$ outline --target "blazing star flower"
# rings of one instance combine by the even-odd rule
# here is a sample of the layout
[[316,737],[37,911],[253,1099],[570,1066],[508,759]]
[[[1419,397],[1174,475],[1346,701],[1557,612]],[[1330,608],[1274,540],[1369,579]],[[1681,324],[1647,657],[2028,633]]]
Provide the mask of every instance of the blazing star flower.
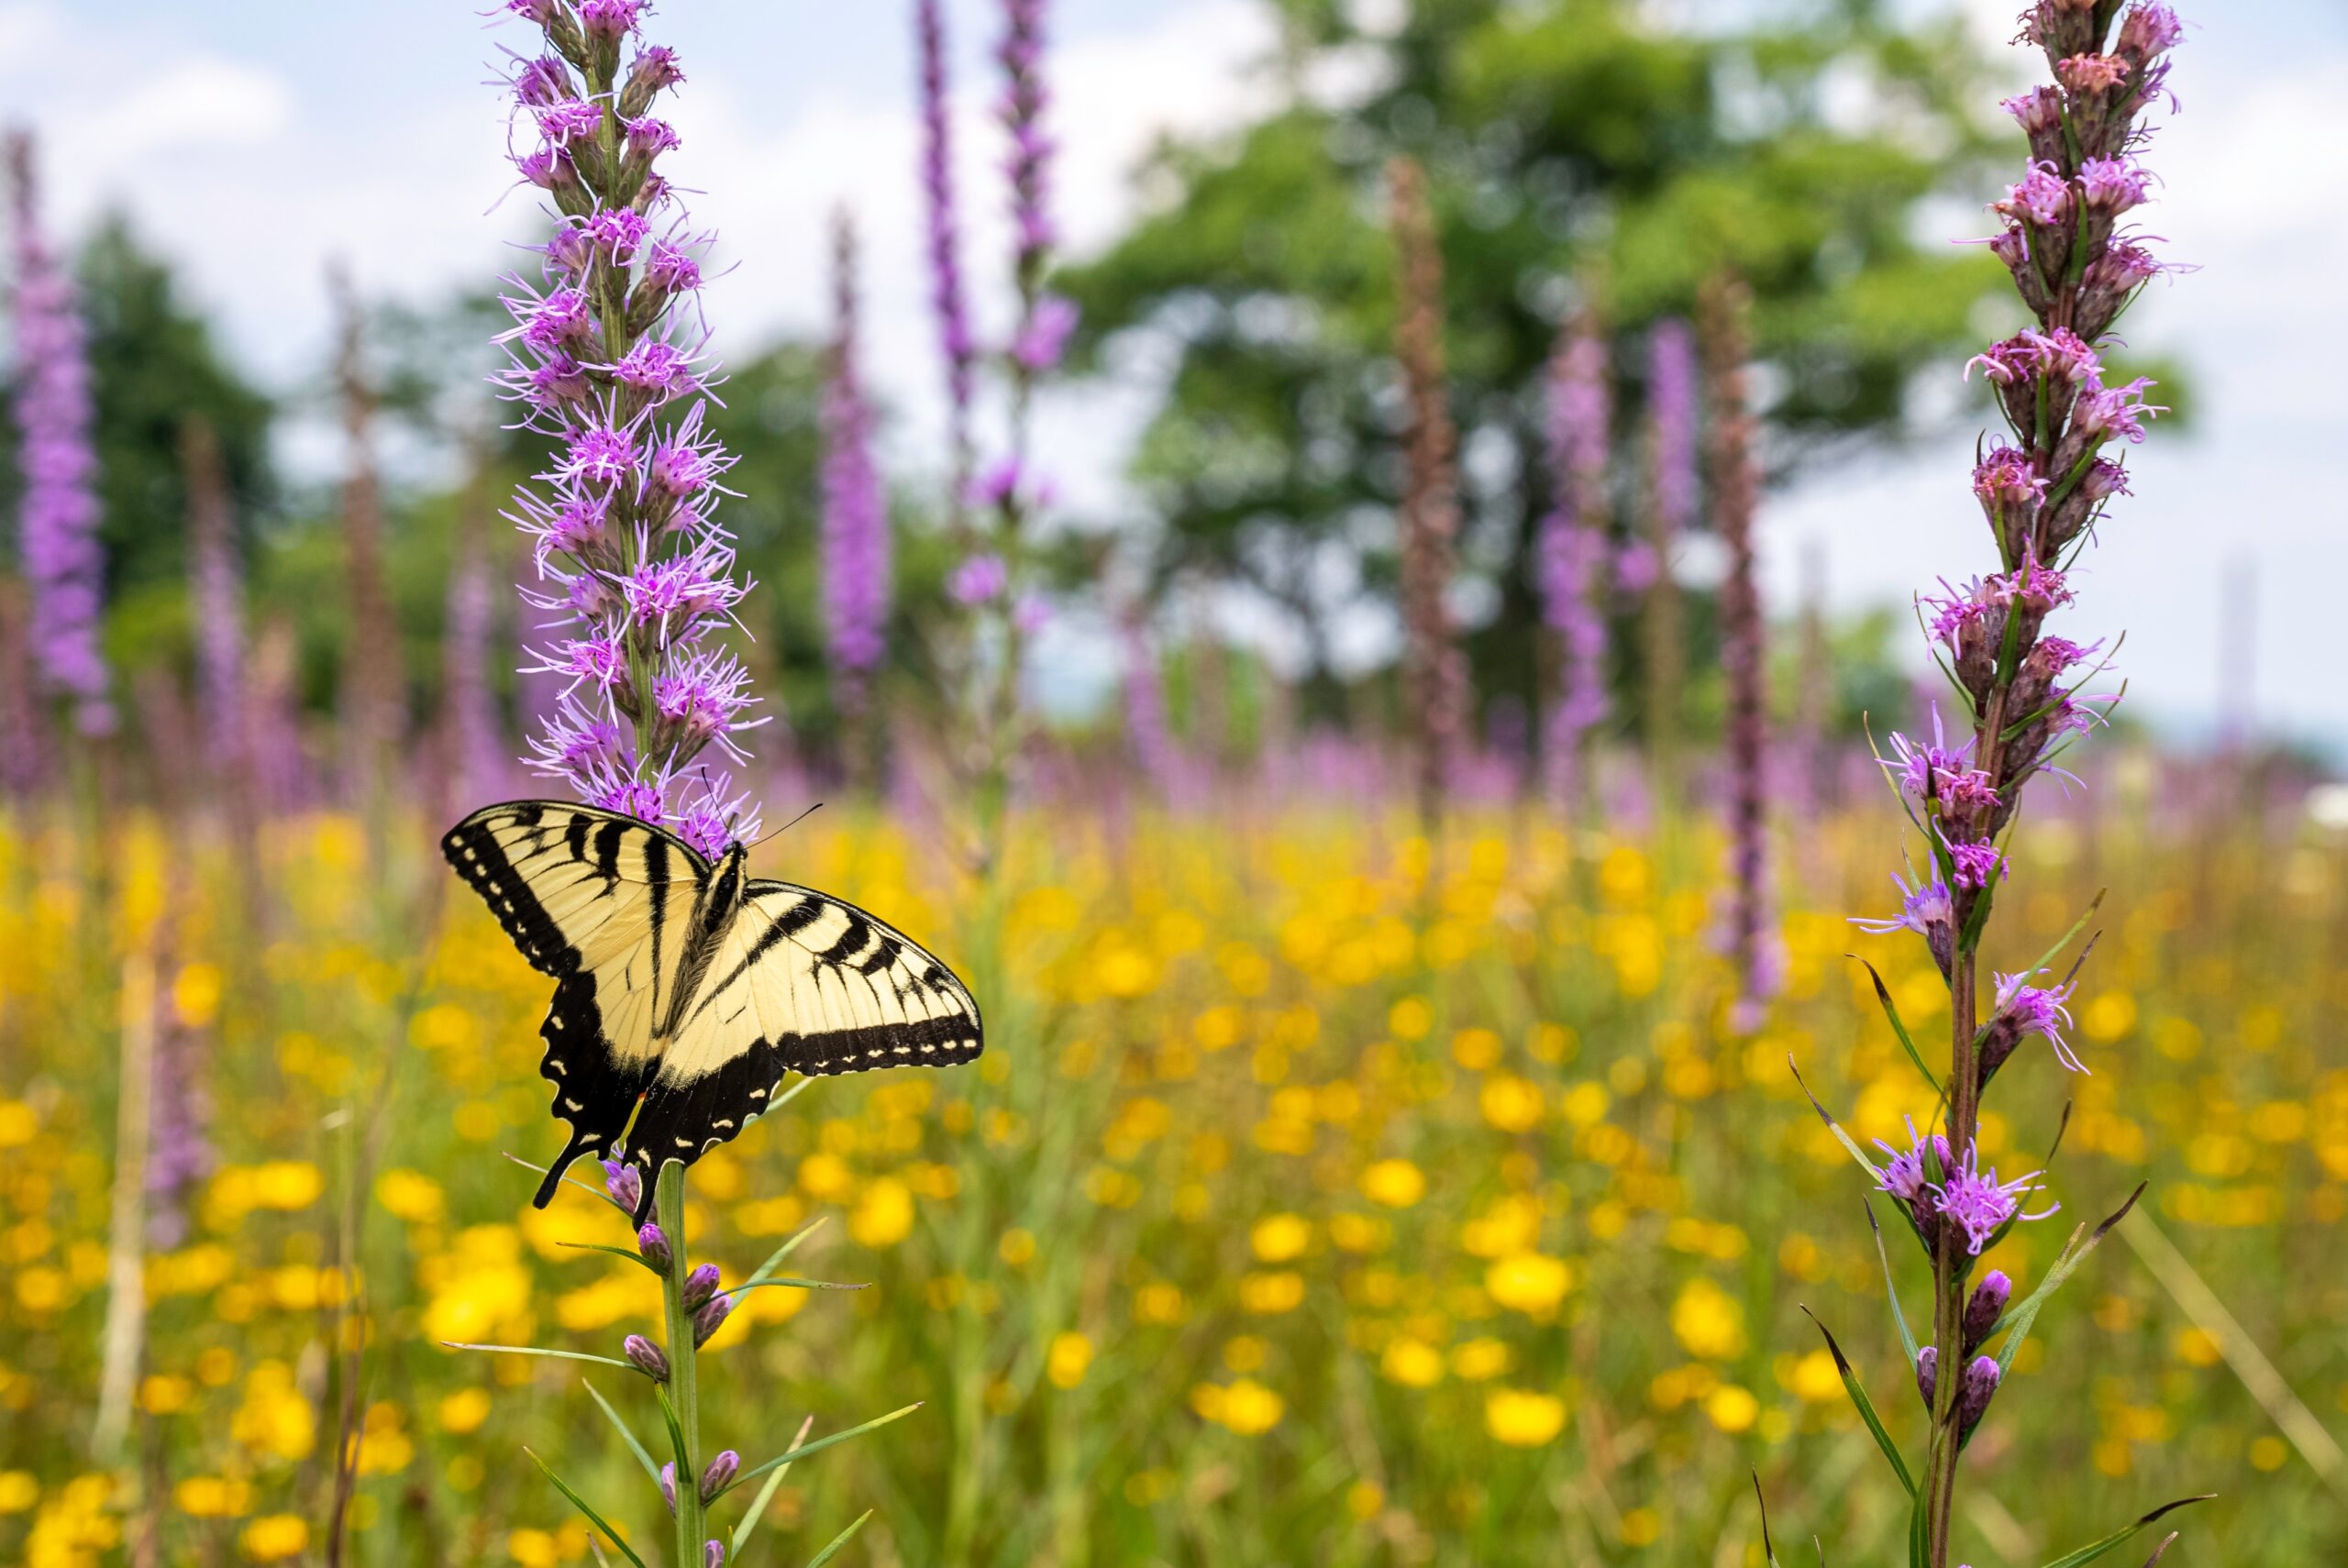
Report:
[[1921,880],[1912,887],[1897,872],[1890,877],[1901,895],[1901,913],[1888,918],[1851,917],[1849,922],[1872,933],[1885,934],[1904,929],[1933,939],[1946,934],[1953,918],[1953,901],[1949,887],[1937,878]]
[[976,606],[991,602],[1002,593],[1008,582],[1008,572],[1001,557],[991,554],[980,554],[967,558],[957,567],[948,580],[948,593],[957,602],[965,606]]
[[86,329],[71,274],[50,248],[39,216],[30,137],[17,133],[7,143],[16,248],[14,321],[20,366],[14,407],[21,439],[18,461],[23,479],[18,524],[23,569],[31,589],[30,641],[41,689],[69,704],[76,729],[93,738],[113,732],[116,717],[108,695],[110,676],[98,636],[105,595],[105,558],[98,533],[101,508],[94,486],[98,459],[93,436],[94,412],[86,348]]
[[1047,293],[1039,298],[1012,351],[1015,359],[1027,371],[1040,373],[1056,368],[1064,355],[1066,344],[1079,324],[1080,314],[1078,305],[1059,295]]
[[[1968,1145],[1963,1160],[1952,1168],[1944,1160],[1944,1180],[1932,1190],[1933,1210],[1957,1227],[1964,1235],[1968,1252],[1977,1257],[2003,1226],[2019,1215],[2021,1200],[2036,1189],[2037,1171],[2010,1182],[1999,1183],[1994,1166],[1983,1173],[1978,1165],[1977,1151]],[[2043,1219],[2056,1211],[2059,1206],[2052,1206],[2037,1214],[2020,1214],[2024,1220]]]
[[[2026,983],[2032,977],[2026,973],[1996,975],[1995,1012],[1991,1026],[1993,1037],[2000,1025],[2010,1027],[2017,1043],[2021,1037],[2034,1033],[2044,1037],[2058,1060],[2066,1069],[2085,1075],[2088,1070],[2060,1032],[2072,1022],[2066,1005],[2076,988],[2076,982],[2051,988],[2036,988]],[[2009,1043],[2005,1050],[2010,1055],[2012,1046]]]
[[2143,204],[2147,198],[2150,181],[2145,171],[2132,160],[2124,158],[2089,160],[2082,165],[2080,174],[2085,200],[2090,210],[2107,217],[2115,216]]
[[2045,498],[2047,482],[2022,451],[2002,444],[1990,449],[1975,467],[1974,491],[1994,516],[1998,509],[2031,506]]
[[947,387],[955,503],[960,505],[972,463],[969,417],[973,393],[977,340],[969,323],[963,282],[952,160],[946,42],[940,0],[918,0],[916,17],[923,130],[921,165],[931,304],[937,328]]
[[823,404],[821,558],[830,657],[841,709],[853,714],[863,711],[870,676],[886,656],[890,583],[891,534],[887,498],[870,447],[872,418],[864,394],[859,360],[859,318],[854,230],[845,212],[838,220],[835,249],[835,333],[828,359]]
[[1928,1248],[1932,1245],[1938,1212],[1934,1203],[1935,1187],[1926,1156],[1928,1148],[1944,1176],[1954,1165],[1950,1146],[1945,1137],[1934,1132],[1928,1140],[1917,1132],[1911,1118],[1905,1121],[1910,1143],[1904,1150],[1878,1139],[1876,1144],[1888,1158],[1877,1176],[1878,1189],[1899,1200],[1912,1217]]
[[[708,237],[692,231],[673,188],[651,165],[679,144],[673,127],[652,112],[655,98],[684,79],[672,50],[640,41],[645,0],[534,1],[513,8],[545,32],[548,52],[514,72],[511,90],[543,141],[515,160],[525,181],[558,193],[554,233],[543,250],[542,282],[511,277],[504,302],[515,325],[497,338],[511,361],[496,381],[525,410],[525,424],[553,439],[556,459],[518,493],[508,514],[531,542],[536,580],[523,600],[548,618],[534,668],[566,681],[566,692],[530,745],[529,767],[564,781],[583,800],[678,829],[706,854],[718,855],[758,812],[695,757],[713,745],[739,763],[743,733],[756,724],[747,676],[733,657],[705,645],[748,591],[715,513],[733,459],[705,425],[708,390],[717,376],[700,358],[705,326],[688,333],[676,307],[701,289]],[[625,150],[615,159],[597,147],[607,105],[625,126]]]
[[2068,57],[2057,62],[2054,70],[2059,81],[2073,93],[2084,94],[2106,92],[2125,81],[2129,72],[2128,62],[2114,56],[2084,53]]
[[2003,855],[1991,841],[1949,845],[1948,848],[1954,867],[1953,878],[1955,888],[1975,890],[1985,889],[2007,869]]
[[2021,182],[2010,186],[2005,197],[1993,204],[1991,208],[2015,224],[2027,224],[2052,229],[2066,222],[2072,204],[2071,187],[2047,163],[2033,166]]
[[2154,383],[2143,376],[2118,387],[2106,387],[2099,375],[2092,375],[2074,405],[2072,429],[2098,444],[2118,438],[2140,444],[2146,436],[2143,421],[2170,411],[2165,406],[2150,404],[2144,400],[2144,391]]

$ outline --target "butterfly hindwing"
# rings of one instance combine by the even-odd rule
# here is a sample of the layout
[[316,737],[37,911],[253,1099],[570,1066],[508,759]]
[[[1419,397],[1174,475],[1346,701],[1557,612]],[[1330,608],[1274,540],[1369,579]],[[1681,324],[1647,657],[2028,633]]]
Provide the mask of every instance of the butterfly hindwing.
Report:
[[572,1132],[536,1198],[541,1208],[551,1198],[564,1167],[581,1154],[614,1150],[658,1065],[653,1028],[675,982],[692,911],[710,871],[705,862],[674,836],[626,816],[584,806],[525,801],[485,809],[470,816],[444,837],[442,850],[460,875],[482,897],[527,960],[559,982],[541,1032],[547,1045],[539,1071],[555,1085],[553,1111]]
[[742,911],[724,936],[654,1076],[628,1141],[629,1157],[648,1165],[672,1158],[689,1163],[708,1148],[733,1138],[763,1110],[786,1073],[837,1074],[893,1066],[947,1066],[977,1057],[983,1044],[978,1005],[966,987],[933,955],[870,913],[825,894],[787,883],[755,879],[747,886]]

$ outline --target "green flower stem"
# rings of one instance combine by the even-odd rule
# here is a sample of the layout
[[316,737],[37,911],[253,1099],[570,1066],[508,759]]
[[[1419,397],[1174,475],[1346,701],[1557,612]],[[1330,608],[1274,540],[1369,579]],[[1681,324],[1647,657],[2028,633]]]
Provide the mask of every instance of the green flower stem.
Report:
[[701,1561],[705,1533],[700,1491],[697,1369],[692,1313],[684,1307],[683,1293],[689,1270],[685,1230],[685,1171],[683,1165],[670,1162],[661,1166],[657,1180],[655,1214],[669,1242],[671,1261],[663,1281],[670,1369],[669,1396],[684,1441],[676,1477],[676,1562],[679,1568],[695,1568]]

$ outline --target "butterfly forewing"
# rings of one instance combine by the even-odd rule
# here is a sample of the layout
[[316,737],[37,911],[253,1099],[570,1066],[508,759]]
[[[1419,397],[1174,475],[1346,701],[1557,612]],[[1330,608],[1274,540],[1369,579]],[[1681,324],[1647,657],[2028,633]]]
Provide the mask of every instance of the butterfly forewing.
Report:
[[537,1196],[541,1207],[551,1197],[563,1167],[581,1154],[614,1150],[659,1062],[654,1032],[659,1010],[672,993],[682,956],[683,935],[709,867],[680,840],[627,816],[554,802],[518,802],[477,812],[445,835],[442,850],[460,874],[482,897],[527,960],[559,981],[541,1034],[547,1043],[540,1073],[555,1084],[553,1114],[571,1126],[571,1135]]
[[[765,1109],[786,1073],[835,1074],[897,1065],[947,1066],[978,1056],[983,1039],[979,1010],[968,988],[935,956],[869,912],[812,889],[775,881],[750,881],[730,920],[711,888],[720,874],[674,835],[627,816],[556,802],[520,802],[478,812],[445,836],[444,854],[487,903],[526,958],[559,982],[542,1032],[548,1043],[540,1072],[557,1085],[553,1110],[573,1132],[537,1198],[543,1207],[570,1160],[625,1147],[625,1157],[651,1168],[671,1158],[689,1164],[708,1148],[731,1139]],[[689,940],[705,929],[696,911],[711,912],[705,944]]]

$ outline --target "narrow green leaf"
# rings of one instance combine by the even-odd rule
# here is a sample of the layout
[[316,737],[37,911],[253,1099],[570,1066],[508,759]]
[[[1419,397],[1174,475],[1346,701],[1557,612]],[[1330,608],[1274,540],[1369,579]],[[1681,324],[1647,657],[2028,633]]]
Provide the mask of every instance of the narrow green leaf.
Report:
[[1914,1489],[1912,1496],[1909,1536],[1910,1568],[1931,1568],[1929,1543],[1929,1493],[1923,1489]]
[[2169,1548],[2179,1537],[2182,1532],[2173,1530],[2156,1546],[2151,1556],[2147,1559],[2143,1568],[2155,1568]]
[[1879,1187],[1882,1177],[1881,1173],[1809,1089],[1800,1072],[1794,1057],[1789,1054],[1789,1068],[1811,1104],[1843,1146]]
[[818,1290],[859,1290],[869,1288],[869,1282],[853,1283],[833,1282],[790,1276],[774,1276],[753,1279],[741,1285],[725,1287],[725,1292],[737,1299],[758,1288],[782,1287]]
[[2082,914],[2034,964],[2021,973],[2033,975],[2048,967],[2060,954],[2094,918],[2107,894],[2107,889],[2099,891]]
[[803,1226],[782,1242],[749,1276],[753,1281],[761,1279],[786,1259],[809,1237],[827,1222],[828,1216],[819,1216]]
[[2008,1309],[1989,1332],[1999,1332],[2010,1325],[2012,1331],[1999,1349],[1998,1359],[2001,1375],[2010,1371],[2011,1364],[2044,1302],[2114,1226],[2130,1211],[2146,1188],[2142,1183],[2117,1210],[2097,1227],[2081,1243],[2077,1231],[2038,1287],[2020,1306]]
[[647,1568],[644,1561],[599,1513],[576,1491],[558,1475],[534,1451],[525,1446],[523,1451],[556,1487],[637,1568]]
[[676,1468],[677,1485],[681,1487],[697,1484],[692,1457],[689,1453],[681,1427],[666,1388],[659,1389],[659,1401],[671,1445]]
[[633,1364],[624,1360],[592,1353],[532,1347],[446,1342],[441,1342],[446,1347],[460,1350],[537,1356],[575,1361],[605,1365],[631,1372],[640,1371]]
[[792,1463],[895,1421],[920,1408],[923,1402],[916,1402],[860,1425],[801,1446],[749,1470],[739,1473],[732,1482],[713,1497],[711,1501],[780,1466]]
[[742,1519],[732,1532],[728,1551],[729,1560],[737,1558],[756,1529],[773,1496],[790,1472],[792,1461],[806,1439],[815,1418],[811,1414],[805,1419],[783,1457],[784,1462],[769,1475]]
[[634,1249],[607,1244],[568,1242],[557,1242],[559,1246],[579,1250],[595,1251],[621,1257],[637,1264],[658,1276],[665,1277],[663,1271]]
[[874,1510],[869,1508],[840,1533],[814,1558],[810,1560],[808,1568],[820,1568],[833,1558],[863,1527],[871,1517]]
[[1779,1568],[1768,1526],[1766,1496],[1756,1470],[1751,1473],[1760,1516],[1760,1528],[1767,1568]]
[[629,1426],[607,1399],[582,1377],[582,1386],[608,1419],[648,1474],[657,1485],[659,1479],[658,1467]]
[[[566,1174],[561,1179],[563,1185],[569,1185],[585,1192],[614,1208],[623,1214],[632,1215],[628,1209],[603,1189],[592,1186]],[[543,1176],[548,1173],[550,1167],[535,1164],[507,1152],[502,1152],[504,1158],[516,1165]]]
[[1855,954],[1846,954],[1847,957],[1861,963],[1868,972],[1881,1008],[1909,1058],[1928,1084],[1944,1100],[1948,1090],[1927,1065],[1901,1019],[1885,983],[1873,964]]
[[[2045,1568],[2080,1568],[2116,1549],[2168,1514],[2179,1508],[2213,1498],[2215,1494],[2179,1498],[2164,1505],[2110,1535],[2050,1562]],[[2156,1550],[2153,1561],[2156,1562],[2161,1553]]]
[[1920,1356],[1920,1347],[1904,1315],[1889,1264],[1882,1232],[1869,1201],[1864,1203],[1871,1231],[1877,1244],[1886,1283],[1888,1298],[1909,1364],[1912,1366]]
[[1916,1495],[1917,1487],[1897,1447],[1893,1442],[1860,1384],[1854,1369],[1832,1334],[1807,1307],[1803,1305],[1802,1309],[1824,1337],[1844,1386],[1878,1447],[1911,1496]]

